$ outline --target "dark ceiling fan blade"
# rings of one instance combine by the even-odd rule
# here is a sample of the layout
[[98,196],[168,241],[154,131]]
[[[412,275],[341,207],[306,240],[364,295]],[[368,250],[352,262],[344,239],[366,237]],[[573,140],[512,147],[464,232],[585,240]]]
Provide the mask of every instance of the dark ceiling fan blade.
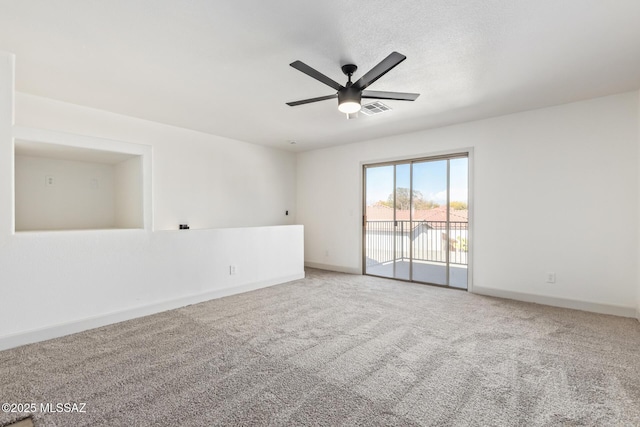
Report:
[[392,53],[375,66],[352,85],[356,88],[362,90],[369,86],[400,63],[406,59],[407,57],[397,52],[392,52]]
[[325,84],[332,88],[336,90],[340,90],[343,86],[336,82],[330,78],[311,67],[304,63],[300,61],[296,61],[292,63],[291,62],[290,66]]
[[414,93],[391,92],[385,91],[374,91],[366,90],[362,92],[362,98],[377,99],[398,100],[409,101],[413,101],[418,98],[420,94]]
[[334,95],[330,95],[321,97],[312,98],[298,101],[291,102],[287,102],[287,105],[291,106],[295,106],[310,103],[326,100],[337,98],[337,94],[332,94]]

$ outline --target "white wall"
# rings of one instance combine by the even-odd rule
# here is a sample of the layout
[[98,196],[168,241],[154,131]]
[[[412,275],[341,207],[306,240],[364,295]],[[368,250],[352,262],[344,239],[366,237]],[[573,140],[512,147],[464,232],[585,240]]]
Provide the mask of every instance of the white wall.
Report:
[[[113,165],[88,162],[82,162],[50,158],[15,155],[15,227],[17,231],[104,228],[112,228],[115,224],[115,171]],[[48,186],[45,182],[47,177],[53,178],[53,184]]]
[[[182,222],[189,222],[192,228],[217,228],[185,231],[119,230],[96,230],[13,233],[13,63],[13,55],[0,53],[0,249],[0,349],[48,338],[212,298],[304,277],[302,226],[292,225],[295,216],[284,216],[284,210],[295,211],[295,158],[293,154],[219,137],[27,95],[19,95],[18,124],[153,146],[153,210],[156,229],[174,229]],[[237,265],[237,274],[229,275],[229,265]]]
[[[13,55],[0,52],[0,175],[0,235],[4,235],[13,231],[13,215],[14,183],[13,177],[14,161],[14,146],[10,143],[13,134],[14,110],[13,111],[14,95],[13,85],[14,79],[14,70],[15,58]],[[0,236],[0,251],[4,249],[3,243],[5,239]]]
[[[271,285],[303,277],[303,226],[271,226],[230,229],[147,232],[143,230],[109,230],[19,233],[4,243],[0,258],[0,281],[2,285],[2,309],[0,313],[0,350],[32,342],[239,292]],[[237,274],[229,275],[229,265],[237,265]]]
[[118,163],[114,165],[115,169],[115,226],[118,228],[143,228],[143,197],[142,174],[142,159],[140,155]]
[[[640,322],[640,249],[639,251],[639,256],[637,264],[638,266],[638,281],[637,302],[637,306],[636,317]],[[638,161],[638,168],[640,171],[640,108],[638,108],[638,114],[637,118],[638,124],[637,134],[638,144],[639,149],[638,150],[639,154]],[[639,183],[640,188],[640,172],[638,175]],[[640,99],[640,90],[638,93]],[[640,240],[640,233],[639,235],[639,242]],[[640,221],[640,215],[638,219]],[[639,228],[639,234],[640,232],[640,226]],[[640,203],[640,196],[639,201]],[[640,207],[639,210],[640,212]]]
[[153,197],[154,229],[159,230],[177,229],[180,223],[188,223],[192,229],[295,224],[295,154],[217,136],[97,110],[21,93],[16,93],[16,124],[115,140],[151,145],[153,149]]
[[[638,92],[633,92],[431,130],[298,154],[298,221],[305,226],[305,260],[306,264],[359,273],[361,265],[361,164],[396,158],[407,158],[473,147],[473,270],[473,288],[475,292],[491,293],[566,306],[632,315],[637,304],[639,196],[638,171]],[[557,284],[545,283],[545,272],[556,272]]]

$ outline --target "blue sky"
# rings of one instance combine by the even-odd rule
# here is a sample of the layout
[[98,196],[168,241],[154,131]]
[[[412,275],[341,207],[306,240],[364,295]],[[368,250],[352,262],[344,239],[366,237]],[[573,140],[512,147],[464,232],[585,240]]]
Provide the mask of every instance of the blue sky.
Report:
[[[413,185],[415,190],[422,192],[426,200],[432,200],[440,204],[446,204],[446,160],[440,160],[426,162],[414,163],[413,167],[414,175]],[[367,206],[381,200],[386,200],[393,191],[393,166],[367,167]],[[451,176],[450,190],[451,194],[451,201],[467,201],[468,193],[468,158],[460,158],[450,160]],[[397,187],[409,188],[410,182],[410,165],[406,164],[396,165]]]

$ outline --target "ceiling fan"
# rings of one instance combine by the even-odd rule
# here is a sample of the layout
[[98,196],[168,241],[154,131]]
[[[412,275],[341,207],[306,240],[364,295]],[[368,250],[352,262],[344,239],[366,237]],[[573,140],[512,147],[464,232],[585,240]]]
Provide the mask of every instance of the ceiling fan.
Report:
[[338,98],[338,110],[348,115],[356,113],[361,109],[361,99],[383,99],[392,100],[413,101],[418,98],[419,94],[414,93],[410,93],[364,90],[369,86],[400,63],[407,57],[397,52],[393,52],[375,66],[354,83],[350,80],[358,67],[353,64],[346,64],[341,67],[344,74],[348,76],[348,81],[345,86],[341,85],[330,78],[304,63],[300,61],[295,61],[289,65],[336,90],[335,94],[291,102],[287,102],[287,105],[294,106],[326,100]]

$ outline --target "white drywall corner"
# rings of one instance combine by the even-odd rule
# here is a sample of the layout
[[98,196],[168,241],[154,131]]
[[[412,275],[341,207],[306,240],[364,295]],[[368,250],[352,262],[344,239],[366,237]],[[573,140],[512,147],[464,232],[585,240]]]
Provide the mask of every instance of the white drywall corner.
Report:
[[14,55],[9,53],[0,51],[0,222],[0,248],[3,241],[6,241],[13,231],[14,227],[13,222],[13,157],[12,128],[14,120],[14,67],[15,59]]
[[[640,90],[637,93],[637,120],[638,126],[637,130],[638,152],[638,171],[640,171]],[[638,259],[637,264],[638,268],[637,293],[637,297],[636,316],[639,322],[640,320],[640,249],[639,250]],[[640,224],[640,195],[639,196],[638,217],[638,221]],[[640,172],[638,172],[638,186],[640,192]],[[639,226],[638,235],[638,244],[640,248],[640,229]]]

